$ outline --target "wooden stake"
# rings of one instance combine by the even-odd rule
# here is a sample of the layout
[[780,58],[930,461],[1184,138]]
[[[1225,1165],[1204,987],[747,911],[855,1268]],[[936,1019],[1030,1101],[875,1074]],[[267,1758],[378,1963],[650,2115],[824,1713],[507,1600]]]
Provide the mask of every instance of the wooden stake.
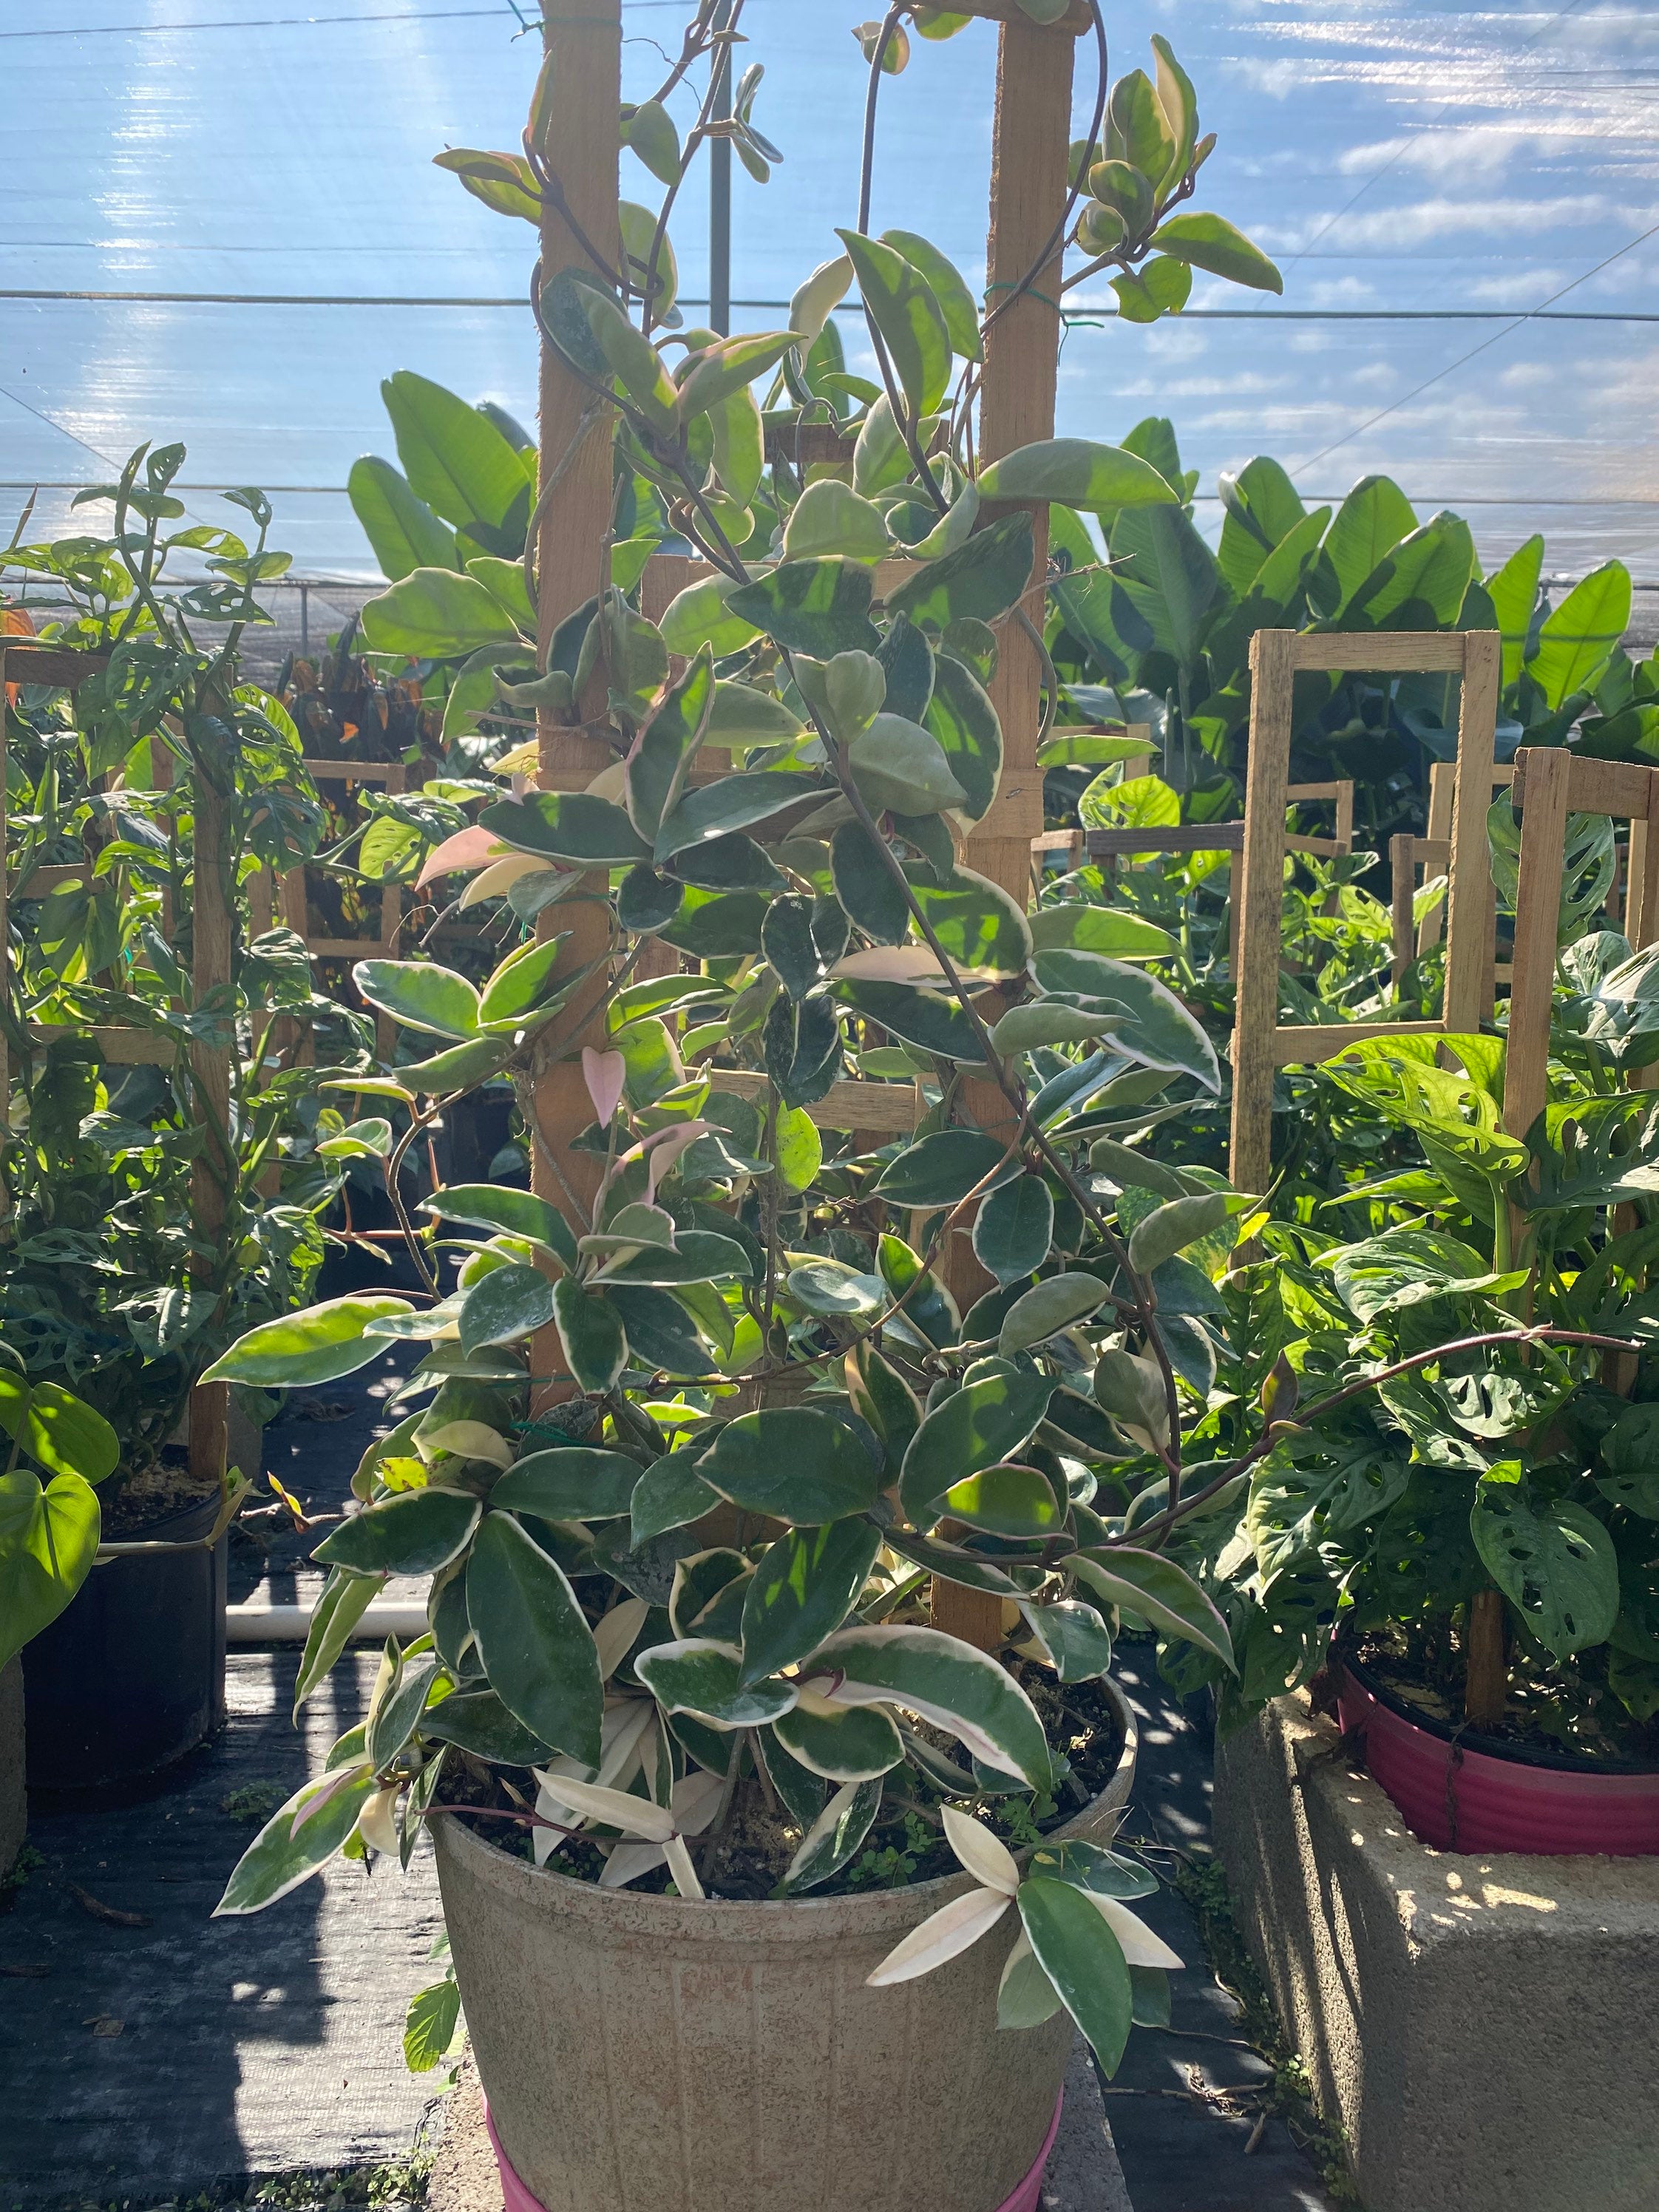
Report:
[[1468,1602],[1464,1632],[1466,1681],[1464,1719],[1469,1726],[1492,1728],[1503,1722],[1507,1701],[1508,1679],[1505,1648],[1504,1600],[1501,1592],[1493,1587],[1476,1591]]
[[[192,947],[192,999],[197,1008],[231,981],[234,915],[226,800],[205,770],[198,767],[193,795]],[[224,1235],[229,1193],[234,1188],[238,1170],[234,1142],[229,1131],[231,1087],[228,1048],[203,1040],[190,1048],[197,1117],[206,1131],[204,1149],[192,1170],[192,1206],[197,1232],[210,1248],[216,1247]],[[228,1385],[220,1382],[196,1385],[190,1396],[189,1449],[191,1474],[204,1487],[223,1481],[227,1465]],[[212,1273],[211,1261],[204,1263],[203,1273]]]
[[1502,639],[1496,630],[1464,633],[1464,663],[1460,696],[1455,788],[1451,826],[1447,904],[1447,952],[1443,1002],[1445,1026],[1453,1034],[1477,1033],[1493,1013],[1494,913],[1486,818],[1491,802],[1496,717],[1500,687]]
[[[564,471],[539,531],[538,548],[538,636],[543,660],[559,623],[610,582],[609,534],[611,518],[611,417],[608,409],[583,426],[592,397],[544,338],[541,349],[539,478]],[[554,88],[546,146],[573,217],[597,250],[614,265],[619,261],[618,181],[621,0],[548,0],[543,10],[545,49],[553,58]],[[603,964],[538,1037],[533,1058],[532,1098],[539,1139],[532,1145],[532,1188],[569,1215],[571,1191],[587,1206],[598,1190],[599,1163],[571,1146],[594,1115],[570,1042],[606,994]],[[563,972],[603,959],[611,944],[607,876],[601,872],[586,878],[579,892],[541,915],[538,935],[571,933],[559,963]],[[579,791],[615,757],[601,738],[563,726],[544,709],[538,716],[541,788]],[[568,223],[550,206],[540,224],[543,282],[568,267],[591,265]],[[555,1376],[564,1365],[556,1332],[550,1324],[532,1342],[532,1374]],[[601,671],[578,710],[586,717],[603,711],[607,684]],[[532,1409],[572,1395],[573,1384],[541,1385],[532,1394]],[[604,1049],[603,1027],[586,1029],[585,1041]]]
[[1244,838],[1233,918],[1232,959],[1236,1005],[1232,1048],[1233,1091],[1229,1175],[1237,1190],[1265,1195],[1271,1179],[1271,1129],[1283,890],[1285,793],[1292,723],[1292,693],[1297,641],[1296,632],[1263,629],[1255,634],[1250,645],[1251,691]]
[[[1028,274],[1049,241],[1065,204],[1073,52],[1072,34],[1038,26],[1023,16],[1004,21],[1000,31],[988,254],[988,301],[993,309]],[[1000,628],[999,665],[989,690],[1002,726],[1004,760],[998,797],[968,840],[966,865],[998,884],[1024,907],[1029,902],[1032,838],[1042,832],[1042,773],[1036,763],[1041,718],[1042,658],[1028,634],[1012,616]],[[1060,265],[1058,251],[1026,293],[999,315],[988,331],[981,403],[980,453],[983,463],[1054,434],[1059,320],[1053,303]],[[984,1650],[996,1650],[1002,1639],[1000,1600],[937,1579],[932,1588],[933,1625]],[[1002,1091],[988,1079],[969,1079],[961,1088],[964,1117],[1005,1142],[1014,1133],[1016,1117]],[[943,1279],[963,1310],[994,1284],[975,1259],[965,1232],[950,1238],[942,1264]],[[1048,510],[1033,507],[1034,580],[1047,574]],[[1043,598],[1036,592],[1027,611],[1040,631]],[[1015,510],[1008,503],[988,503],[984,520]]]

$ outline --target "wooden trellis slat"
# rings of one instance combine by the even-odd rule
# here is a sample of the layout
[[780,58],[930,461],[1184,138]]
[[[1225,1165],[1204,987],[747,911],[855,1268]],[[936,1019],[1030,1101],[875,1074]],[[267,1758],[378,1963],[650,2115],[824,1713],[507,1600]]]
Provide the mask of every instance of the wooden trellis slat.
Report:
[[[1272,1097],[1276,1069],[1328,1059],[1356,1041],[1394,1035],[1431,1035],[1477,1031],[1492,1011],[1492,890],[1486,822],[1492,787],[1502,647],[1498,633],[1306,634],[1264,629],[1251,641],[1252,690],[1244,833],[1235,925],[1236,1017],[1232,1043],[1233,1093],[1230,1174],[1237,1188],[1264,1193],[1271,1180]],[[1431,1021],[1280,1025],[1279,1013],[1285,829],[1295,676],[1301,671],[1389,674],[1446,672],[1461,677],[1454,803],[1449,840],[1448,943],[1443,1018]]]

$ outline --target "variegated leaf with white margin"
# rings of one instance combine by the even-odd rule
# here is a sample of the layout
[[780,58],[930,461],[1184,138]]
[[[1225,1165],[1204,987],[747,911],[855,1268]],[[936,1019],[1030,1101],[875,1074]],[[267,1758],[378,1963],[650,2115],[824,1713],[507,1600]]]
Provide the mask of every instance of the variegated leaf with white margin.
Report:
[[884,1784],[878,1777],[848,1782],[835,1792],[807,1830],[779,1887],[781,1891],[791,1894],[817,1886],[840,1870],[861,1846],[880,1808]]
[[[681,1837],[702,1835],[716,1815],[724,1790],[724,1777],[700,1769],[688,1773],[674,1786],[670,1808]],[[668,1847],[652,1844],[618,1844],[611,1848],[598,1886],[608,1888],[623,1887],[669,1860]],[[688,1894],[677,1875],[677,1886]]]
[[434,1431],[421,1431],[414,1439],[422,1457],[429,1461],[435,1453],[446,1452],[462,1458],[483,1462],[504,1469],[513,1464],[514,1455],[511,1443],[498,1431],[479,1421],[462,1419],[446,1424]]
[[1118,1899],[1086,1889],[1079,1891],[1094,1905],[1118,1940],[1127,1964],[1132,1966],[1180,1970],[1185,1962],[1141,1919]]
[[677,1831],[672,1810],[620,1790],[541,1771],[543,1791],[556,1802],[591,1820],[659,1844],[665,1844]]
[[1017,1893],[1020,1877],[1018,1863],[1003,1842],[980,1821],[947,1804],[941,1808],[946,1839],[964,1869],[986,1887],[1002,1892],[1011,1899]]
[[490,864],[472,878],[459,902],[459,910],[465,910],[491,898],[505,896],[514,883],[531,875],[556,875],[561,872],[554,863],[535,855],[517,852]]
[[[602,1758],[598,1770],[588,1770],[568,1754],[562,1754],[543,1769],[532,1769],[539,1785],[536,1809],[544,1819],[556,1819],[570,1809],[551,1794],[566,1779],[593,1783],[606,1788],[625,1790],[645,1760],[647,1736],[656,1711],[652,1702],[642,1698],[616,1701],[607,1707],[601,1723]],[[547,1828],[534,1830],[532,1846],[538,1866],[562,1847],[564,1838]]]
[[999,1984],[997,2025],[1000,2030],[1040,2026],[1060,2009],[1063,2001],[1035,1954],[1023,1928],[1006,1961]]
[[403,1788],[400,1783],[377,1790],[366,1802],[358,1818],[357,1829],[365,1844],[383,1855],[396,1855],[400,1845],[395,1818],[395,1805]]
[[866,1979],[870,1986],[886,1986],[917,1978],[947,1962],[970,1947],[998,1923],[1014,1899],[1006,1890],[978,1887],[948,1903],[906,1936]]

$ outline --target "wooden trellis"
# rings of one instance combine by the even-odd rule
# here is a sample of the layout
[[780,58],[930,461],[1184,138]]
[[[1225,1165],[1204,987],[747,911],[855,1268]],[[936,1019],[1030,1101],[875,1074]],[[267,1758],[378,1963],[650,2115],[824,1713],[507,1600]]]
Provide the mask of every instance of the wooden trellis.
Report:
[[[1501,641],[1497,632],[1349,634],[1263,629],[1251,641],[1252,690],[1245,816],[1235,936],[1236,1016],[1231,1052],[1233,1086],[1230,1176],[1237,1188],[1261,1194],[1270,1186],[1273,1084],[1279,1066],[1317,1062],[1364,1038],[1475,1032],[1492,1013],[1492,884],[1486,836],[1501,667]],[[1449,889],[1443,1017],[1437,1020],[1280,1025],[1279,1009],[1285,812],[1295,675],[1301,671],[1375,674],[1451,673],[1461,678],[1457,750],[1448,850]]]
[[[1419,925],[1414,917],[1415,892],[1435,873],[1444,874],[1449,864],[1449,838],[1455,783],[1455,763],[1437,762],[1431,769],[1426,833],[1421,837],[1408,834],[1395,836],[1389,841],[1392,883],[1392,976],[1397,984],[1413,962],[1441,941],[1444,926],[1444,902],[1437,903]],[[1492,792],[1510,787],[1514,773],[1512,766],[1493,766],[1491,781]],[[1493,967],[1494,981],[1508,981],[1511,971],[1507,964]]]
[[[1053,434],[1059,335],[1048,271],[1063,251],[1057,234],[1066,204],[1074,40],[1091,21],[1083,0],[1073,0],[1055,24],[1038,26],[1012,0],[963,0],[960,11],[999,22],[987,286],[1006,302],[987,334],[980,405],[979,455],[986,462]],[[621,0],[548,0],[543,13],[544,46],[554,62],[548,143],[557,148],[562,205],[545,204],[541,222],[541,266],[550,273],[584,258],[575,228],[614,264],[619,254],[618,189]],[[538,544],[539,641],[544,653],[558,621],[608,583],[611,489],[609,416],[591,416],[588,392],[544,343],[540,387],[541,481],[562,470],[557,495],[541,520]],[[969,862],[1024,902],[1034,837],[1042,833],[1042,773],[1036,762],[1042,664],[1036,645],[1011,623],[990,689],[1004,730],[1004,772],[997,800],[969,839]],[[605,988],[599,970],[544,1032],[537,1052],[534,1188],[549,1199],[592,1196],[598,1164],[573,1144],[592,1117],[574,1048],[591,1030]],[[540,786],[549,790],[582,788],[610,761],[599,736],[564,725],[539,714]],[[939,1584],[939,1622],[978,1642],[998,1638],[997,1605],[978,1594]],[[608,917],[599,899],[562,908],[557,926],[573,930],[567,956],[573,966],[600,959],[607,943]],[[969,1080],[962,1087],[969,1116],[991,1130],[1012,1130],[1009,1106],[994,1084]],[[986,1282],[964,1239],[957,1239],[945,1269],[958,1297],[975,1296]],[[1031,509],[1037,575],[1047,564],[1048,507]],[[647,569],[645,605],[657,604],[662,581]],[[538,1348],[537,1371],[556,1372],[550,1344]],[[585,717],[603,708],[602,690],[579,702]],[[985,521],[1012,507],[988,501]],[[861,1103],[859,1126],[872,1126]]]

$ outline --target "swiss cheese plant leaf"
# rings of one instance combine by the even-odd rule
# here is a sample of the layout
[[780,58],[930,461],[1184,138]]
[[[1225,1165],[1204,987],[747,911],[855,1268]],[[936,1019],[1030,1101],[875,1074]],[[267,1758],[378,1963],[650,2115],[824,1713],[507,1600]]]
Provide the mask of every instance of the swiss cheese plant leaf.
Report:
[[[1522,1480],[1481,1480],[1470,1518],[1471,1534],[1486,1569],[1534,1634],[1559,1661],[1607,1640],[1619,1613],[1619,1558],[1605,1526],[1588,1507],[1573,1500],[1540,1497]],[[1519,1476],[1516,1462],[1504,1463]]]

